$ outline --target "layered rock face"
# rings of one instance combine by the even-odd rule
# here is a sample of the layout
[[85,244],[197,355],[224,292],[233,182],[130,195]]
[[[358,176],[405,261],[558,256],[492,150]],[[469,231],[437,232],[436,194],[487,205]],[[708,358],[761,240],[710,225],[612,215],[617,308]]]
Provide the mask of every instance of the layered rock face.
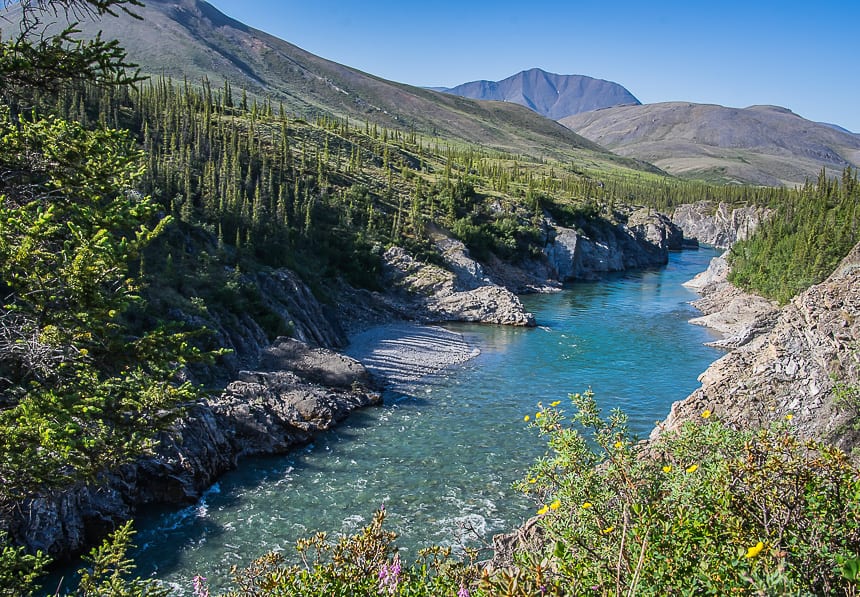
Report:
[[602,273],[659,266],[667,264],[669,250],[681,250],[684,245],[684,232],[665,215],[645,209],[639,209],[629,215],[626,224],[595,226],[586,231],[579,231],[553,224],[550,225],[547,245],[544,251],[551,270],[559,281],[592,278]]
[[858,244],[826,281],[805,291],[776,313],[771,324],[764,324],[764,331],[717,361],[699,377],[703,386],[686,399],[674,404],[668,417],[652,434],[676,427],[686,420],[696,418],[706,408],[733,425],[746,427],[766,425],[773,421],[789,420],[803,435],[829,442],[850,452],[860,441],[860,432],[856,428],[858,406],[840,403],[834,390],[836,382],[860,385],[860,246]]
[[63,493],[30,497],[3,519],[3,525],[15,542],[60,558],[82,550],[113,528],[115,521],[130,518],[138,507],[151,503],[186,503],[195,501],[223,473],[233,468],[241,456],[284,453],[294,447],[308,442],[318,433],[329,429],[355,409],[380,403],[380,395],[369,388],[370,378],[365,368],[355,360],[325,349],[313,348],[293,339],[281,338],[265,351],[260,364],[274,369],[242,373],[220,395],[189,406],[170,431],[162,434],[156,453],[124,467],[108,476],[100,486],[79,486]]
[[672,216],[672,222],[682,229],[685,236],[689,238],[696,238],[699,242],[719,248],[729,248],[735,241],[747,239],[757,228],[763,219],[767,217],[769,212],[765,209],[760,207],[748,207],[734,208],[722,202],[715,206],[710,201],[702,201],[697,203],[678,206]]

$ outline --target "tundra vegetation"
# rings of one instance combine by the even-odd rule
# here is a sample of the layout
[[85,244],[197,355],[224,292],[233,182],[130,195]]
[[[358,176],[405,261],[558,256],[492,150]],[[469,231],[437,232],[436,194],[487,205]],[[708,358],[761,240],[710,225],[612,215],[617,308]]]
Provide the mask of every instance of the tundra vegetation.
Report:
[[[431,227],[443,227],[464,241],[479,260],[495,256],[515,264],[538,257],[545,240],[544,215],[581,230],[624,220],[630,204],[668,210],[679,203],[702,200],[771,206],[777,215],[761,234],[735,249],[732,260],[736,282],[782,300],[826,275],[856,240],[857,174],[847,170],[839,181],[823,176],[800,189],[714,186],[630,170],[589,170],[536,156],[509,153],[326,114],[294,115],[265,98],[202,81],[145,80],[130,68],[118,43],[76,39],[74,27],[50,34],[41,10],[108,15],[137,6],[134,0],[23,1],[21,29],[0,38],[0,414],[0,507],[15,509],[26,496],[63,491],[77,483],[96,483],[110,469],[150,451],[157,431],[170,424],[181,406],[202,394],[179,374],[190,364],[217,358],[219,349],[204,332],[171,319],[170,312],[250,312],[272,336],[285,333],[245,273],[285,266],[298,272],[324,301],[333,299],[340,283],[376,289],[382,250],[398,244],[424,260],[439,260],[430,239]],[[415,563],[401,562],[381,511],[361,534],[331,542],[322,534],[299,543],[295,561],[270,554],[235,576],[235,594],[527,595],[577,593],[700,591],[856,592],[858,476],[841,453],[794,438],[790,424],[743,434],[706,419],[650,446],[647,458],[627,434],[620,413],[602,421],[587,393],[575,399],[577,427],[566,424],[556,404],[533,415],[539,431],[548,436],[550,450],[521,485],[539,501],[545,546],[520,555],[515,566],[485,573],[475,552],[456,556],[442,549],[427,550]],[[124,555],[134,532],[126,524],[90,554],[77,595],[158,595],[157,582],[128,579],[134,565]],[[50,560],[0,538],[0,592],[11,595],[34,593]],[[196,579],[195,592],[207,594],[205,580]]]

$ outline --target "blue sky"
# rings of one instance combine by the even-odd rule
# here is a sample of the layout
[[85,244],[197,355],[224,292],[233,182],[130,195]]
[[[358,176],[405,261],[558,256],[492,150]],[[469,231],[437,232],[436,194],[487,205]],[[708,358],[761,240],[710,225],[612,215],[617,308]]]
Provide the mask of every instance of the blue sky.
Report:
[[560,2],[535,0],[528,2],[470,0],[427,2],[376,2],[208,0],[227,15],[282,38],[320,56],[392,80],[415,85],[450,86],[477,79],[499,80],[527,68],[538,67],[560,74],[581,74],[615,81],[625,86],[644,103],[679,100],[742,107],[757,104],[779,104],[810,120],[831,122],[860,133],[860,0],[820,0],[816,2],[776,2],[766,1],[668,2],[613,0]]

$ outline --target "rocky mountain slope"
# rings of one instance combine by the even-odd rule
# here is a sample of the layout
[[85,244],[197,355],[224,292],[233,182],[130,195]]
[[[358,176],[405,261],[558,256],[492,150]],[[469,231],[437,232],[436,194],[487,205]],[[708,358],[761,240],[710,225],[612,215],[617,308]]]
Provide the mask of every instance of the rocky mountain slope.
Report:
[[547,72],[538,68],[533,68],[516,74],[500,81],[490,81],[484,80],[465,83],[452,88],[442,89],[447,93],[475,99],[511,102],[525,106],[546,117],[555,120],[583,112],[617,106],[640,104],[639,100],[625,88],[617,83],[581,75],[561,75]]
[[[169,76],[179,83],[185,80],[196,86],[205,78],[216,92],[223,89],[225,80],[232,84],[233,102],[240,102],[243,89],[255,96],[283,103],[289,113],[309,118],[322,113],[393,128],[490,146],[501,150],[538,155],[553,154],[559,156],[583,155],[591,159],[633,166],[634,162],[614,155],[562,126],[516,104],[478,102],[452,95],[393,82],[323,59],[282,40],[230,18],[203,0],[152,0],[136,10],[142,21],[124,14],[99,21],[82,21],[79,26],[83,37],[93,37],[103,29],[103,38],[118,39],[128,53],[129,60],[139,65],[144,74]],[[13,7],[6,15],[14,27],[16,13]]]
[[[764,309],[742,325],[752,332],[739,342],[740,346],[717,361],[699,378],[703,385],[686,399],[674,404],[668,417],[653,433],[675,427],[684,421],[697,418],[706,408],[722,419],[738,426],[760,426],[779,421],[787,421],[804,435],[829,442],[849,452],[857,447],[860,440],[858,425],[858,396],[848,400],[840,398],[839,383],[860,386],[860,245],[859,243],[826,281],[800,294],[782,309],[770,311]],[[726,319],[726,311],[737,308],[738,293],[729,289],[724,281],[717,279],[702,286],[705,301],[698,304],[706,309],[706,316]],[[729,291],[734,298],[714,296]]]
[[860,166],[860,137],[825,125],[809,121],[783,108],[772,106],[757,106],[741,109],[705,104],[670,102],[655,104],[609,108],[563,118],[560,122],[580,134],[622,155],[648,161],[674,175],[720,182],[791,186],[803,183],[807,178],[814,179],[823,167],[836,174],[847,166]]

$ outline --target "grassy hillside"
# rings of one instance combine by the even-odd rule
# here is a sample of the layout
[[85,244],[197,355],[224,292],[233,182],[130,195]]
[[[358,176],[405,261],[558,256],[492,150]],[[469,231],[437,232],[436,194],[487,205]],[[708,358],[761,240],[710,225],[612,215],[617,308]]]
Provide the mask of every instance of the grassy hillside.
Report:
[[[93,37],[103,28],[105,38],[119,40],[144,73],[184,80],[198,86],[205,79],[216,89],[229,82],[237,92],[244,90],[261,99],[269,98],[284,105],[289,114],[313,120],[319,114],[374,123],[380,126],[414,131],[455,141],[478,143],[505,151],[617,167],[655,170],[651,166],[616,156],[560,125],[516,104],[501,102],[481,102],[388,81],[318,57],[275,37],[249,27],[224,15],[208,3],[198,0],[152,0],[134,11],[144,19],[138,20],[123,14],[111,19],[108,27],[101,21],[84,21],[79,25],[84,37]],[[13,10],[9,20],[16,21]]]
[[806,120],[785,109],[771,106],[758,106],[742,109],[729,108],[713,105],[673,102],[638,106],[624,106],[575,115],[561,120],[562,124],[619,154],[647,161],[674,175],[720,183],[796,186],[815,178],[823,166],[836,173],[848,166],[857,167],[860,163],[860,137]]

